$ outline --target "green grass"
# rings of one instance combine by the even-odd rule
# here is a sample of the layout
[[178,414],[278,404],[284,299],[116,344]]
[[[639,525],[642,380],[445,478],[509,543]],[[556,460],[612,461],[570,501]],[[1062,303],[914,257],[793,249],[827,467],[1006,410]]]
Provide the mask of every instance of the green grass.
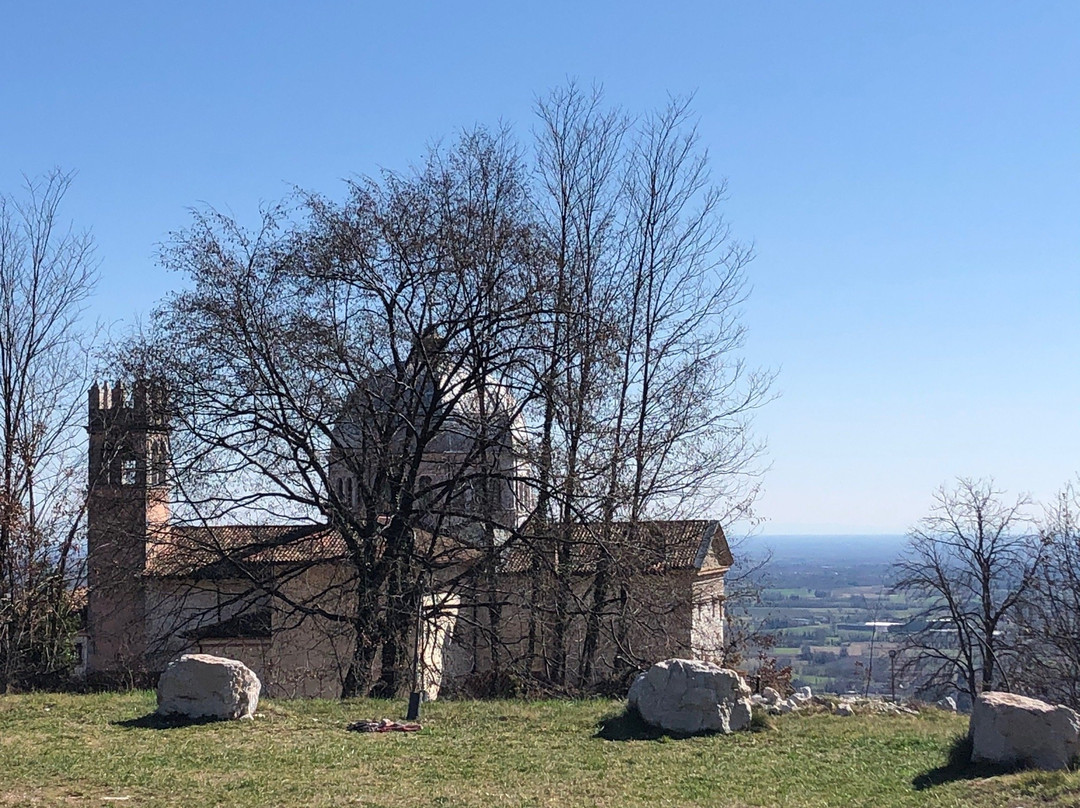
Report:
[[1080,774],[1025,772],[995,776],[947,766],[951,744],[966,728],[965,719],[936,711],[921,717],[781,716],[770,731],[684,739],[657,737],[623,716],[618,702],[442,702],[425,705],[421,733],[372,735],[345,732],[345,724],[364,717],[400,716],[402,704],[381,702],[263,701],[256,720],[157,729],[142,720],[154,707],[151,693],[0,696],[0,806],[72,805],[177,806],[656,806],[983,806],[1080,805]]

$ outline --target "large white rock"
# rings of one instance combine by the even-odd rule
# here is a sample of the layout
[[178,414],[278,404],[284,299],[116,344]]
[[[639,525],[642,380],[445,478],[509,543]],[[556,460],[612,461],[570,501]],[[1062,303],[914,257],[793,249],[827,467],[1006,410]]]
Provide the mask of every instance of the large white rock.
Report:
[[160,677],[157,689],[158,715],[178,715],[193,718],[235,719],[252,717],[257,707],[262,686],[256,674],[240,661],[206,654],[185,654],[170,663]]
[[748,727],[751,719],[750,690],[737,672],[711,664],[688,659],[669,659],[653,665],[646,673],[641,674],[630,688],[628,699],[630,706],[636,709],[647,723],[677,734],[694,734],[704,732],[728,733]]
[[951,696],[947,696],[935,703],[938,708],[950,712],[957,712],[957,704],[955,699]]
[[972,761],[986,761],[1006,765],[1028,765],[1043,769],[1065,769],[1074,755],[1080,753],[1080,715],[1068,707],[1052,705],[1039,700],[1002,692],[982,693],[975,701],[970,721],[970,733],[973,742]]

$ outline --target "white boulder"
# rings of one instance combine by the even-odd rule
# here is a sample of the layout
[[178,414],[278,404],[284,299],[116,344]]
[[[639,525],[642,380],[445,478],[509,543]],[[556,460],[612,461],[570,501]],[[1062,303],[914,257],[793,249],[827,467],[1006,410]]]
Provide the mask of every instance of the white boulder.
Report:
[[766,704],[778,704],[782,698],[780,694],[776,689],[766,686],[761,693]]
[[737,672],[704,662],[684,659],[669,659],[653,665],[647,672],[639,676],[630,689],[628,697],[629,705],[638,711],[644,721],[670,732],[689,735],[704,732],[728,733],[749,727],[751,717],[750,690]]
[[836,716],[851,716],[855,715],[855,711],[853,705],[849,702],[839,702],[833,711]]
[[969,730],[973,744],[972,761],[983,761],[1006,765],[1024,765],[1044,769],[1066,769],[1072,758],[1080,752],[1080,715],[1066,706],[1055,706],[1039,700],[1008,693],[990,692],[981,694],[974,703]]
[[936,702],[936,706],[940,709],[950,712],[957,712],[957,704],[955,699],[951,696],[947,696]]
[[170,663],[160,677],[157,688],[158,715],[175,715],[193,718],[235,719],[252,717],[257,707],[262,686],[256,674],[240,661],[206,654],[185,654]]

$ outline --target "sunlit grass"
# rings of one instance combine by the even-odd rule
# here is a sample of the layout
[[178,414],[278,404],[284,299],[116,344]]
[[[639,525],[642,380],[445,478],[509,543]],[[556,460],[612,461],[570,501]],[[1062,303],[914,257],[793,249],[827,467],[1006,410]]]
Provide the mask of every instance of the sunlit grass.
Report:
[[1080,774],[1031,772],[988,778],[946,768],[951,743],[966,727],[964,718],[936,712],[917,717],[782,716],[769,731],[678,740],[644,732],[617,716],[622,706],[615,702],[443,702],[424,705],[422,733],[357,734],[344,731],[347,723],[361,718],[400,717],[404,704],[368,701],[263,701],[256,720],[157,729],[136,721],[154,709],[152,693],[73,696],[46,694],[0,697],[0,805],[261,806],[673,806],[949,806],[1080,805]]

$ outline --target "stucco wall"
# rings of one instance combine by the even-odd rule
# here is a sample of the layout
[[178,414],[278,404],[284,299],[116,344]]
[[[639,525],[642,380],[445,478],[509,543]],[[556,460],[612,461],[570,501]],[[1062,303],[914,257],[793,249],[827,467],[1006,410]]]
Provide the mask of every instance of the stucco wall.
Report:
[[[295,608],[280,598],[273,598],[253,589],[248,581],[218,579],[205,581],[157,579],[148,580],[148,633],[153,639],[153,654],[147,658],[151,670],[162,670],[169,660],[182,653],[196,651],[239,659],[257,673],[268,697],[339,697],[351,661],[355,634],[350,624],[305,612],[305,607],[315,606],[332,613],[348,615],[354,598],[350,571],[341,565],[320,564],[276,582],[282,596],[301,608]],[[444,652],[453,634],[458,605],[457,599],[435,594],[425,599],[426,612],[433,614],[421,635],[421,686],[431,699],[437,696],[442,677]],[[271,609],[271,637],[263,639],[241,638],[194,639],[198,629],[218,624],[242,612],[260,608]]]
[[[592,600],[592,579],[581,575],[574,578],[565,636],[566,658],[566,683],[588,686],[611,677],[624,668],[616,662],[620,654],[633,665],[692,653],[692,584],[694,576],[686,571],[663,574],[636,576],[628,585],[629,596],[624,609],[612,604],[601,619],[595,665],[588,682],[580,682],[582,650],[587,628],[587,612]],[[529,658],[530,634],[533,638],[532,673],[542,677],[552,677],[551,663],[556,642],[550,592],[535,591],[527,575],[508,575],[500,577],[494,591],[484,585],[462,597],[462,615],[445,666],[448,680],[488,671],[492,667],[491,610],[475,602],[498,602],[498,642],[495,654],[502,668],[521,671]]]
[[706,661],[721,661],[724,644],[725,605],[725,585],[723,571],[718,571],[698,577],[693,583],[692,590],[693,613],[691,631],[691,649],[694,658]]

